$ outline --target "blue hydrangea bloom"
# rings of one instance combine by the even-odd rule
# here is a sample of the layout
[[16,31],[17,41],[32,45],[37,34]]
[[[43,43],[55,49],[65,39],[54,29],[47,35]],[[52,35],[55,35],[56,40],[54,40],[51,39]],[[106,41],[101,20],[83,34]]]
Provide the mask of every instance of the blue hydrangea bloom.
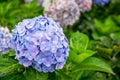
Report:
[[10,32],[9,34],[9,29],[7,27],[3,28],[5,27],[0,27],[0,53],[4,54],[9,51],[9,50],[11,47],[11,38],[12,36]]
[[93,0],[93,3],[97,4],[101,6],[103,6],[109,2],[109,0]]
[[14,48],[16,52],[16,58],[19,62],[21,64],[25,66],[26,67],[31,66],[37,70],[41,72],[52,72],[56,69],[62,69],[66,61],[68,54],[69,47],[67,38],[65,36],[62,29],[59,24],[55,22],[50,18],[40,16],[32,19],[26,19],[21,22],[19,22],[15,29],[13,31],[13,35],[12,39],[14,43]]

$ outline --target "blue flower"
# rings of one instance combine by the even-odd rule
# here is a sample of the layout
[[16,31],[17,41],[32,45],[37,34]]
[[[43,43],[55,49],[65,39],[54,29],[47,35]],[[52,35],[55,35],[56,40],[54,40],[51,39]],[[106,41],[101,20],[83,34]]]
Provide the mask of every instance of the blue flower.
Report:
[[93,3],[97,4],[101,6],[103,6],[109,2],[109,0],[93,0]]
[[40,16],[32,19],[26,19],[21,22],[19,22],[15,29],[13,31],[13,37],[12,37],[14,48],[16,52],[16,58],[19,62],[21,64],[25,66],[26,67],[32,66],[35,69],[41,72],[52,72],[56,69],[62,69],[66,61],[68,54],[69,47],[67,38],[65,36],[62,29],[59,24],[55,22],[50,18]]
[[11,42],[12,44],[11,39],[12,36],[10,32],[9,34],[9,29],[7,27],[3,28],[5,27],[0,27],[0,53],[4,54],[8,52],[11,47]]

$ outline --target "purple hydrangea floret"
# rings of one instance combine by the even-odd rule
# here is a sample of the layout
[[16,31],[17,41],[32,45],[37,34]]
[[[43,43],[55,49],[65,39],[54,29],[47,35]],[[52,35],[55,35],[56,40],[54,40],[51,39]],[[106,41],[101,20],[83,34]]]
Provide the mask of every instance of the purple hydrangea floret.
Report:
[[109,2],[109,0],[93,0],[93,4],[94,3],[98,5],[103,6]]
[[12,35],[11,34],[9,31],[9,29],[7,27],[3,28],[5,27],[0,27],[0,53],[3,54],[7,53],[11,47],[11,42],[12,44],[11,39]]
[[19,62],[21,64],[25,66],[26,67],[32,66],[32,67],[41,72],[52,72],[56,69],[62,69],[66,61],[68,54],[69,47],[67,38],[65,36],[62,29],[59,24],[55,22],[50,18],[40,16],[32,19],[26,19],[21,22],[19,22],[15,29],[13,31],[13,35],[12,39],[14,43],[14,48],[16,52],[16,58]]

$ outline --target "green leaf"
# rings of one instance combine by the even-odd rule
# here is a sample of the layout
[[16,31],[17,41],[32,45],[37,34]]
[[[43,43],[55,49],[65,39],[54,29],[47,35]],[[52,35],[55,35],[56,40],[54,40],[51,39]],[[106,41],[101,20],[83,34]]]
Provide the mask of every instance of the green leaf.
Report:
[[70,48],[69,54],[68,61],[72,61],[75,62],[75,60],[74,60],[77,56],[77,52],[76,52],[71,49]]
[[120,32],[115,32],[117,33],[111,33],[110,36],[113,40],[120,39]]
[[67,72],[63,71],[55,71],[56,75],[56,79],[59,80],[68,80],[66,79],[71,80],[72,80],[70,76],[65,73]]
[[113,53],[113,49],[109,48],[100,47],[96,49],[98,50],[97,51],[100,53],[96,54],[102,57],[104,57],[104,59],[111,59],[111,57]]
[[[116,63],[116,65],[119,69],[120,68],[120,57],[118,57]],[[119,73],[120,70],[118,71]]]
[[114,52],[113,55],[115,57],[119,54],[120,50],[120,46],[116,45],[114,45],[112,49],[113,49]]
[[2,77],[0,77],[0,80],[26,80],[23,74],[19,73],[15,74],[13,74]]
[[82,76],[84,71],[77,71],[79,72],[72,73],[71,76],[73,79],[71,80],[79,80]]
[[24,73],[25,78],[26,76],[26,80],[47,80],[48,76],[48,74],[46,73],[39,72],[32,68],[30,68],[26,69],[26,71]]
[[[86,59],[87,58],[95,54],[97,52],[90,50],[84,50],[84,51],[77,55],[76,53],[71,53],[69,54],[74,54],[74,56],[70,55],[71,56],[73,61],[76,63],[80,63]],[[75,56],[75,54],[76,54],[76,55]]]
[[110,47],[112,46],[112,40],[108,37],[104,36],[100,38],[102,42],[105,46]]
[[71,63],[67,64],[66,64],[62,70],[57,70],[55,71],[56,75],[56,79],[54,80],[79,80],[81,78],[84,71],[71,72],[73,71],[72,68],[72,66],[75,64],[69,64]]
[[15,61],[15,60],[8,57],[6,57],[0,56],[0,76],[10,75],[9,74],[20,72],[19,71],[20,68],[22,70],[23,67],[16,62],[18,61]]
[[[61,78],[62,78],[65,80],[67,79],[70,78],[69,80],[79,80],[79,78],[81,78],[83,71],[77,71],[77,72],[74,72],[74,70],[76,70],[76,69],[73,69],[76,65],[80,64],[83,61],[87,58],[95,54],[95,51],[92,51],[92,50],[82,50],[80,51],[80,54],[76,54],[74,51],[70,50],[70,55],[68,59],[68,61],[67,61],[68,63],[65,66],[64,68],[66,69],[63,71],[63,73],[61,72],[61,74],[58,75],[61,75]],[[62,74],[64,73],[65,75]],[[66,75],[66,77],[65,76]],[[65,78],[65,79],[64,79]]]
[[95,40],[99,40],[101,38],[100,34],[96,33],[98,32],[94,32],[93,31],[92,36]]
[[115,32],[117,33],[111,33],[110,36],[114,41],[115,43],[120,44],[120,32]]
[[85,60],[79,65],[76,66],[76,68],[75,66],[73,70],[76,70],[73,72],[84,70],[93,70],[105,72],[109,73],[114,74],[114,73],[109,65],[102,60],[98,58],[92,57],[90,57]]
[[[71,77],[69,78],[72,80],[79,80],[82,76],[84,71],[77,71],[79,72],[70,73],[66,74]],[[65,80],[67,80],[66,78]]]
[[79,33],[78,31],[75,33],[73,33],[70,39],[70,46],[72,49],[77,50],[86,49],[88,45],[89,40],[88,36],[82,33]]
[[120,30],[119,28],[112,19],[111,17],[107,17],[109,18],[105,18],[107,19],[103,22],[99,20],[95,20],[95,23],[98,31],[103,34],[109,34],[113,32],[118,31]]
[[[115,16],[117,15],[113,16],[112,16],[119,25],[120,23],[120,15]],[[120,1],[118,0],[119,2],[120,4]],[[112,0],[114,1],[116,0]]]
[[84,51],[75,58],[76,62],[79,63],[80,63],[89,57],[95,54],[97,52],[90,50],[86,50]]
[[106,74],[104,73],[94,71],[88,70],[90,71],[84,71],[84,73],[81,79],[79,80],[108,80],[106,78]]
[[15,54],[15,51],[11,49],[5,54],[12,57],[13,56],[14,58]]
[[87,50],[82,50],[78,52],[74,51],[71,49],[70,48],[69,54],[68,61],[71,61],[75,63],[80,63],[86,59],[87,58],[95,54],[96,52],[97,51]]

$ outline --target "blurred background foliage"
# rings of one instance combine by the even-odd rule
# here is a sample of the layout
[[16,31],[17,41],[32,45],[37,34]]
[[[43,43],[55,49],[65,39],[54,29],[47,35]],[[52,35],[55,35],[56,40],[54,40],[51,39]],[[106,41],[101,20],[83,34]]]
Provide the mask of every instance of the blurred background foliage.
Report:
[[[68,59],[67,63],[64,68],[65,69],[60,70],[48,75],[49,74],[42,74],[42,73],[37,76],[35,74],[39,73],[30,68],[29,72],[30,71],[34,73],[32,75],[38,77],[34,80],[46,80],[46,76],[48,76],[48,80],[120,80],[120,0],[110,0],[109,4],[108,4],[103,7],[102,7],[98,5],[94,5],[92,6],[92,10],[88,12],[82,13],[78,21],[72,26],[64,27],[64,31],[70,42],[70,55]],[[36,5],[37,1],[35,0],[34,1],[30,3],[26,3],[22,0],[0,0],[0,25],[3,26],[7,26],[11,31],[19,21],[21,21],[26,18],[31,18],[36,16],[43,15],[43,13],[44,7]],[[13,70],[13,71],[17,71],[17,73],[13,73],[9,75],[6,76],[9,78],[4,77],[4,73],[0,79],[0,80],[33,80],[33,78],[31,79],[31,74],[23,69],[20,65],[19,68]],[[13,62],[9,64],[3,66],[5,67],[9,67],[7,66],[10,65],[14,64],[14,66],[18,66],[19,65],[14,60]],[[3,62],[13,61],[10,59],[4,59],[0,58]],[[13,56],[15,55],[9,52],[8,56]],[[10,70],[5,68],[3,71],[5,70],[9,72],[11,72]],[[43,78],[41,79],[37,79],[39,78],[39,75]],[[4,57],[6,58],[6,54]],[[2,70],[0,70],[1,74]],[[15,74],[16,76],[13,75]],[[13,76],[12,78],[10,77]]]
[[13,29],[14,27],[18,22],[24,20],[22,19],[30,18],[44,14],[42,13],[43,11],[43,7],[35,5],[37,4],[37,1],[35,0],[31,3],[27,3],[27,4],[22,0],[0,0],[0,20],[1,18],[0,23],[2,26],[8,26],[9,29]]

